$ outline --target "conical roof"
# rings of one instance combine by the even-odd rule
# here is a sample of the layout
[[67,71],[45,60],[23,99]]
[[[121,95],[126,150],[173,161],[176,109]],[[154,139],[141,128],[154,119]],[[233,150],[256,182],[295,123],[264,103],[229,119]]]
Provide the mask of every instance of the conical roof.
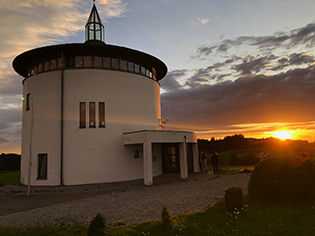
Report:
[[86,42],[91,41],[99,41],[104,42],[104,25],[103,25],[95,4],[94,3],[89,17],[85,27],[86,28],[86,32],[85,36]]

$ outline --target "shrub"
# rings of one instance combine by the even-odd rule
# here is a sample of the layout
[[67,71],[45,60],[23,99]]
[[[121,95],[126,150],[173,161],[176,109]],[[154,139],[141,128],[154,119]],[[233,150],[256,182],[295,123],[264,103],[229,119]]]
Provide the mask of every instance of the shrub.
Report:
[[229,165],[235,166],[239,165],[240,159],[233,153],[231,156],[229,163]]
[[94,217],[89,225],[87,233],[88,236],[102,236],[107,235],[108,228],[107,227],[106,218],[100,213],[96,213],[98,214]]
[[249,154],[247,155],[242,157],[240,161],[240,165],[255,165],[259,162],[259,158],[253,154]]
[[234,187],[226,189],[224,197],[225,201],[225,207],[228,212],[232,212],[235,210],[241,210],[243,207],[243,193],[241,188],[237,187]]
[[287,157],[275,158],[269,158],[259,163],[255,168],[251,175],[248,187],[249,195],[258,200],[265,200],[278,202],[279,201],[302,201],[315,199],[315,165],[309,160],[303,159],[299,157],[295,157],[285,156]]
[[167,208],[164,206],[162,210],[162,214],[161,218],[164,224],[165,225],[170,228],[171,226],[172,228],[172,221],[171,216]]

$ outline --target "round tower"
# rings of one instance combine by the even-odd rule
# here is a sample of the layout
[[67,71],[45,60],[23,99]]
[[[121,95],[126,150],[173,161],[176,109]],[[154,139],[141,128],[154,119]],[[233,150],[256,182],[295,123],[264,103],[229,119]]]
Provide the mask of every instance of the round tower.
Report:
[[[160,129],[161,110],[160,105],[160,86],[158,81],[166,75],[167,67],[162,61],[151,55],[135,50],[123,47],[105,44],[104,39],[104,27],[94,4],[86,26],[86,43],[63,44],[38,48],[22,53],[14,59],[13,66],[16,72],[25,78],[23,82],[23,97],[22,140],[21,182],[26,185],[29,177],[31,185],[70,185],[122,181],[143,178],[143,158],[136,158],[143,156],[141,144],[132,147],[123,145],[123,133],[139,130],[156,130]],[[161,161],[157,161],[153,167],[153,176],[158,175],[162,173]]]

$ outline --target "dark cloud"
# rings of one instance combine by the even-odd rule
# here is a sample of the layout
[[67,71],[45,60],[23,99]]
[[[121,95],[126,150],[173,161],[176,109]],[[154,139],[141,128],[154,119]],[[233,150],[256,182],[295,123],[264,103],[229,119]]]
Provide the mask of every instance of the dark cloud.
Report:
[[254,46],[258,46],[262,48],[267,47],[274,48],[280,46],[291,37],[287,36],[288,35],[274,35],[272,36],[256,37],[252,37],[251,41],[252,41],[251,45]]
[[308,47],[314,47],[315,45],[315,23],[310,23],[304,27],[291,31],[290,40],[290,42],[288,46],[289,48],[298,45],[303,44],[307,46]]
[[236,71],[241,73],[241,75],[247,75],[252,73],[253,72],[257,73],[261,71],[262,69],[266,68],[267,65],[272,62],[272,60],[276,59],[277,58],[273,55],[265,56],[266,57],[254,58],[254,57],[249,55],[243,59],[242,63],[238,64],[233,66],[232,69],[236,70]]
[[0,143],[5,143],[9,142],[9,140],[5,138],[1,138],[0,136]]
[[187,126],[196,131],[210,129],[216,129],[222,126],[226,125],[250,123],[307,121],[314,120],[315,114],[314,106],[315,96],[315,71],[314,67],[309,67],[305,69],[296,69],[277,75],[272,76],[258,75],[248,75],[240,78],[235,81],[229,81],[223,82],[213,85],[199,85],[187,90],[178,90],[173,92],[162,94],[161,99],[163,116],[170,121],[169,126],[179,126],[183,127]]
[[236,40],[232,40],[228,39],[222,41],[222,43],[217,46],[216,50],[219,52],[227,52],[227,50],[234,46],[239,46],[241,45],[249,39],[246,37],[241,37]]
[[0,109],[0,115],[1,113],[0,120],[0,134],[7,132],[6,129],[11,128],[9,127],[14,126],[18,123],[21,123],[21,116],[22,116],[20,107],[15,107],[17,108],[4,109]]
[[307,55],[306,55],[302,53],[294,53],[289,56],[289,63],[290,65],[294,65],[309,64],[314,62],[314,57]]
[[290,67],[306,64],[312,64],[315,60],[314,56],[310,56],[302,52],[303,53],[293,53],[286,57],[282,57],[281,59],[277,60],[278,65],[272,67],[271,70],[276,71],[281,70],[289,66]]
[[196,70],[193,76],[192,76],[187,80],[185,85],[190,87],[194,87],[199,85],[200,83],[207,82],[210,80],[213,80],[217,77],[211,73],[217,67],[213,66],[210,66],[206,68],[201,68]]
[[202,45],[201,47],[197,48],[197,50],[195,54],[196,55],[191,56],[192,59],[200,58],[204,56],[207,56],[213,52],[213,50],[217,48],[217,46],[212,46]]
[[168,73],[162,81],[161,79],[160,85],[161,83],[161,88],[162,88],[166,91],[170,91],[175,89],[180,89],[181,87],[180,83],[176,80],[186,75],[187,74],[187,70],[183,69],[184,70],[175,70]]
[[22,79],[19,75],[15,74],[5,74],[5,78],[0,78],[0,94],[8,94],[12,95],[13,94],[17,95],[18,94],[22,95]]
[[315,23],[311,23],[303,27],[286,32],[277,32],[272,35],[262,36],[242,36],[237,38],[233,40],[229,39],[222,40],[220,43],[213,45],[202,45],[201,47],[197,48],[196,52],[192,58],[195,59],[208,56],[214,52],[222,52],[226,53],[231,48],[240,46],[245,44],[248,45],[271,52],[275,49],[280,48],[290,49],[295,47],[298,45],[303,45],[308,48],[315,47]]

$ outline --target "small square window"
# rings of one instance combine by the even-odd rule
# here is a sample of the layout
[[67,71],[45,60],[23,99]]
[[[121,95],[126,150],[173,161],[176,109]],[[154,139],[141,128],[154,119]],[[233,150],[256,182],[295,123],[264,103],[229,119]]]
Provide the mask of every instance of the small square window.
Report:
[[132,62],[128,62],[128,71],[134,72],[134,63]]
[[127,61],[126,60],[122,60],[121,58],[120,63],[120,69],[123,70],[127,70]]
[[116,58],[111,58],[111,67],[114,69],[118,69],[118,59]]
[[106,68],[110,68],[111,67],[110,62],[110,58],[108,57],[103,57],[103,67]]
[[102,57],[100,56],[94,56],[94,67],[102,67]]
[[139,64],[135,64],[135,71],[136,73],[140,73],[140,68]]

